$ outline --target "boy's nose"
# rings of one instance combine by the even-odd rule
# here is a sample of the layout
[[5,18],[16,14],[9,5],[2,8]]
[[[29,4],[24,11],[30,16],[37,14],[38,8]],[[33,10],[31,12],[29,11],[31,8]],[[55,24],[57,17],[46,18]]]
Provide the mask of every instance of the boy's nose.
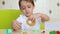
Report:
[[26,8],[26,11],[28,11],[28,8]]
[[28,13],[28,9],[26,9],[26,13]]
[[26,11],[26,14],[28,14],[28,11]]

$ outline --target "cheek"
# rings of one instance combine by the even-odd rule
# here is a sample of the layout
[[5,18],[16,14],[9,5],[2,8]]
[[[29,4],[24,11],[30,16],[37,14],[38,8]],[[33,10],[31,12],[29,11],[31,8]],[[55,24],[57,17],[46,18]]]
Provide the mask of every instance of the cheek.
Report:
[[22,11],[25,15],[25,10],[23,10]]
[[30,9],[32,12],[34,8],[32,7]]
[[30,8],[30,12],[32,13],[33,12],[33,8]]

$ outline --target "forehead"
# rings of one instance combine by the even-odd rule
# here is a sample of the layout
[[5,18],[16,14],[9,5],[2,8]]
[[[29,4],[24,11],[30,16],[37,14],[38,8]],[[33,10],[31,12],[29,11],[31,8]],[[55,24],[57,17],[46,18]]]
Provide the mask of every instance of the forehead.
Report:
[[32,5],[32,3],[27,1],[21,1],[21,6],[24,5]]

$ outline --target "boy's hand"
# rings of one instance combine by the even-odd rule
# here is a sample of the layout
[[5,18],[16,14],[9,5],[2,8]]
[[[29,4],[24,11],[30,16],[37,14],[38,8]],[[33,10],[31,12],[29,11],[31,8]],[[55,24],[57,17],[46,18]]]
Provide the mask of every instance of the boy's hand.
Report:
[[13,20],[12,27],[13,30],[16,31],[20,29],[22,24],[17,21]]
[[37,13],[35,14],[34,14],[27,18],[31,20],[32,20],[32,21],[37,19],[37,18],[41,16]]
[[41,21],[44,22],[49,20],[49,17],[47,15],[39,13],[36,13],[32,15],[27,18],[31,20],[33,20],[31,21],[38,19],[36,18],[41,17]]

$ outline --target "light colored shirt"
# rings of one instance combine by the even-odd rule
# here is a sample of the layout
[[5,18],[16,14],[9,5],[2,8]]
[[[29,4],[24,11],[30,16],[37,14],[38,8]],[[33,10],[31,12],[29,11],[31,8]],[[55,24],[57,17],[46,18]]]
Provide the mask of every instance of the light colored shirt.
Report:
[[27,17],[25,15],[21,15],[16,19],[17,21],[22,23],[22,28],[20,29],[27,29],[32,30],[36,29],[40,30],[40,28],[41,18],[40,17],[35,20],[35,22],[36,24],[32,27],[26,24],[28,23],[26,23]]

